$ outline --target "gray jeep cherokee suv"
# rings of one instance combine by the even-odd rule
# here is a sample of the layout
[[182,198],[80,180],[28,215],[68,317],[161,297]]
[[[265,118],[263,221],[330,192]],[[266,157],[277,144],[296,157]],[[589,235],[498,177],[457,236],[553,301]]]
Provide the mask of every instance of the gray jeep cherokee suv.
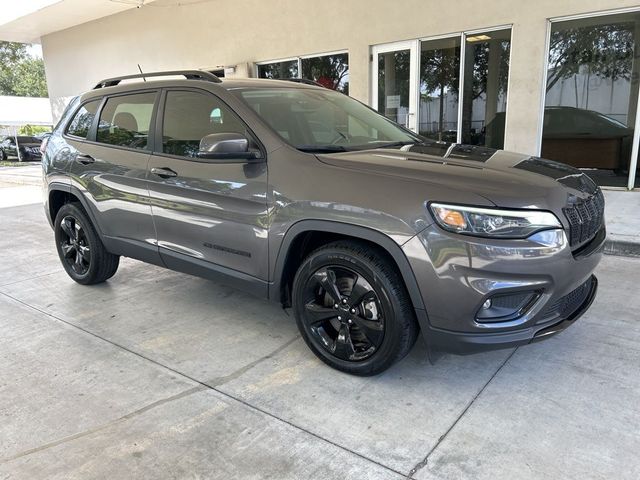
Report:
[[589,308],[598,284],[592,273],[601,257],[605,235],[603,194],[589,177],[569,166],[521,154],[426,140],[392,122],[350,97],[313,85],[276,80],[223,80],[202,71],[146,73],[146,77],[171,76],[154,82],[130,82],[140,75],[105,80],[70,104],[44,149],[45,209],[55,233],[55,242],[63,266],[71,278],[82,285],[103,282],[116,274],[120,255],[219,281],[291,307],[304,340],[318,357],[333,367],[353,374],[368,375],[379,373],[407,354],[420,332],[431,350],[461,353],[526,344],[562,331]]

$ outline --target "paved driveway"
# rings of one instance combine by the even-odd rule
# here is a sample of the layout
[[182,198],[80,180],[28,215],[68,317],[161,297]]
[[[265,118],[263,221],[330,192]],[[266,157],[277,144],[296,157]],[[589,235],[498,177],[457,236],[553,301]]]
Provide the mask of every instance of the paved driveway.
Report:
[[331,370],[316,359],[299,338],[294,320],[278,307],[218,284],[125,259],[114,279],[100,286],[83,287],[74,283],[62,272],[40,204],[0,209],[0,479],[77,478],[304,479],[398,479],[409,475],[419,479],[640,478],[640,260],[607,256],[599,269],[600,293],[591,311],[569,330],[548,341],[521,348],[466,357],[444,356],[430,366],[420,342],[409,357],[381,376],[360,379]]

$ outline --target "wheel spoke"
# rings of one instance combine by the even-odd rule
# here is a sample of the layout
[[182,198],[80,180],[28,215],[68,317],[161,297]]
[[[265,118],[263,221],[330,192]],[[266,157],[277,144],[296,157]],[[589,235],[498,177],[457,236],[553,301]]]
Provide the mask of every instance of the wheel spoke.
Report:
[[74,269],[77,273],[82,274],[84,269],[84,267],[82,263],[82,256],[79,250],[76,250],[76,255],[74,265]]
[[319,282],[322,287],[330,296],[335,303],[340,303],[341,298],[341,294],[337,286],[337,281],[335,273],[332,269],[328,268],[324,268],[314,274],[315,280]]
[[381,343],[384,331],[383,321],[366,319],[359,315],[353,315],[351,318],[356,326],[357,326],[370,343],[377,348]]
[[335,309],[331,308],[324,307],[313,301],[306,304],[305,307],[307,315],[307,322],[312,326],[317,326],[325,321],[336,317],[337,313]]
[[349,329],[347,325],[343,324],[341,326],[333,346],[333,354],[339,358],[346,360],[352,360],[355,350],[351,338]]
[[358,276],[355,281],[350,295],[348,301],[349,305],[356,307],[360,305],[364,301],[369,299],[375,296],[375,293],[372,288],[370,284],[364,279],[360,276]]
[[90,248],[87,246],[80,246],[79,249],[82,258],[85,262],[89,263],[90,257]]
[[73,226],[71,224],[71,219],[67,217],[61,222],[61,228],[70,239],[75,239],[75,230]]
[[65,258],[69,256],[70,256],[71,253],[75,252],[75,247],[69,243],[67,242],[66,242],[61,245],[61,249]]

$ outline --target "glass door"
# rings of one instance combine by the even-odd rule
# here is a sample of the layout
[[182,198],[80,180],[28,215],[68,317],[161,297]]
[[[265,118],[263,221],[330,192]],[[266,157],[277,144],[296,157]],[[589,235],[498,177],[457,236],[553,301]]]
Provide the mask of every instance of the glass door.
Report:
[[546,158],[563,162],[584,170],[598,185],[629,188],[640,187],[638,168],[638,140],[640,121],[638,114],[640,83],[640,12],[627,13],[556,21],[551,24],[548,58],[546,94],[541,145],[541,155]]
[[383,45],[373,47],[372,97],[372,106],[381,114],[405,127],[417,132],[417,67],[418,60],[417,55],[418,41],[410,41]]

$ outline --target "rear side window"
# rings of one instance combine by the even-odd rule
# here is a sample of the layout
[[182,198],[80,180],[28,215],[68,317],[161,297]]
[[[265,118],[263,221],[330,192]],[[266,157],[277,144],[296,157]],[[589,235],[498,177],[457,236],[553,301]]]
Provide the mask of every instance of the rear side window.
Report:
[[100,115],[96,140],[101,143],[145,150],[150,150],[149,139],[149,132],[156,96],[156,92],[127,95],[109,98],[105,104]]
[[249,136],[244,124],[236,114],[219,99],[212,94],[189,91],[168,91],[164,111],[163,134],[163,152],[168,154],[189,157],[196,157],[199,150],[200,140],[209,134],[220,133],[237,133]]
[[101,99],[88,102],[81,106],[69,124],[66,133],[69,135],[80,138],[86,139],[100,104]]

